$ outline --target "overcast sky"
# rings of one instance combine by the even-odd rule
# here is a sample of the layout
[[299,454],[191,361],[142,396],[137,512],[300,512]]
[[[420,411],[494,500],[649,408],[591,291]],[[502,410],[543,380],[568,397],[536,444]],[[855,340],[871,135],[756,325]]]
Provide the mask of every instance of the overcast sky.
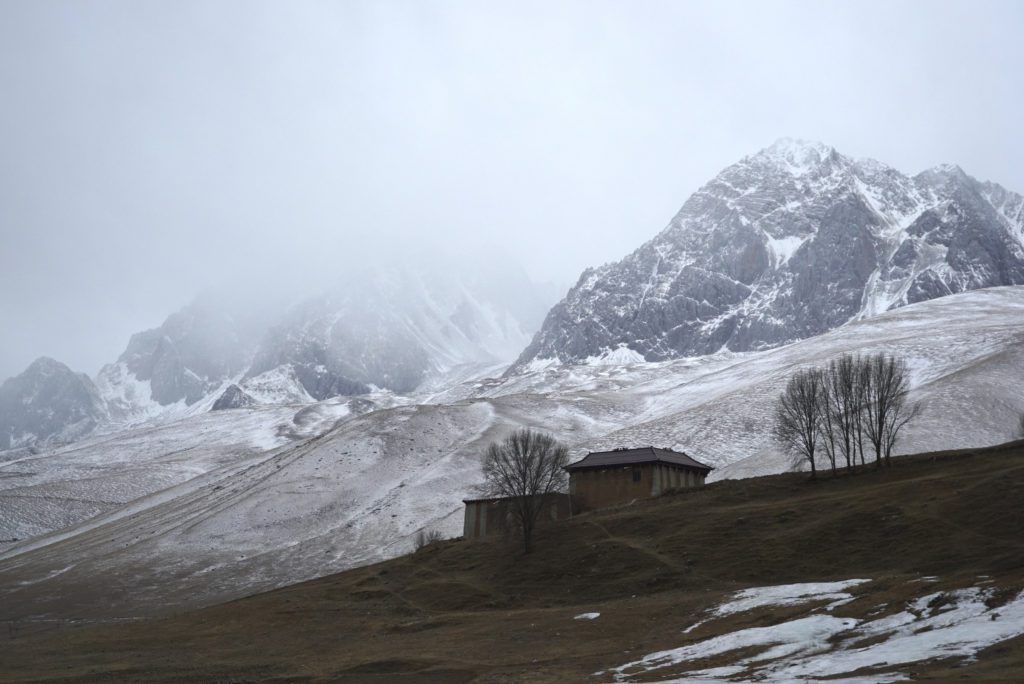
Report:
[[38,355],[51,355],[90,375],[121,352],[131,332],[154,326],[205,288],[255,278],[272,285],[299,273],[327,273],[353,259],[385,259],[391,246],[436,243],[492,251],[521,262],[533,277],[569,286],[585,267],[620,258],[659,231],[693,190],[726,166],[784,136],[821,140],[850,155],[874,157],[909,173],[953,161],[972,174],[1024,192],[1024,2],[760,2],[384,2],[58,2],[6,0],[0,8],[0,378],[15,374]]

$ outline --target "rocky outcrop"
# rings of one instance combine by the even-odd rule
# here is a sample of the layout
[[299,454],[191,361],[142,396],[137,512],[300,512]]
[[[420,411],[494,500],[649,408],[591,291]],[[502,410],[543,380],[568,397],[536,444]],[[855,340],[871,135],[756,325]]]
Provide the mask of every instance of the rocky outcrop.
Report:
[[257,404],[256,400],[235,384],[232,384],[221,394],[211,407],[211,411],[245,408],[251,407]]

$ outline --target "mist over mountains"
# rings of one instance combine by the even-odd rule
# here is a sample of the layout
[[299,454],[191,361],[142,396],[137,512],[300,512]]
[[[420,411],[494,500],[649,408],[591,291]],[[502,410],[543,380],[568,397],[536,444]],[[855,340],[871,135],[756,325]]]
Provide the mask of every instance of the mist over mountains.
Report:
[[161,326],[132,335],[123,353],[91,379],[52,359],[41,359],[0,387],[0,449],[68,442],[102,425],[124,426],[155,418],[267,403],[307,403],[335,397],[366,394],[377,389],[406,394],[424,386],[502,370],[525,346],[556,296],[551,287],[533,283],[522,271],[499,260],[489,263],[443,261],[433,254],[416,264],[394,259],[388,266],[349,265],[329,289],[287,303],[209,293],[169,316]]
[[168,317],[161,326],[132,335],[124,352],[91,379],[56,361],[41,359],[0,387],[0,450],[68,442],[98,429],[130,426],[151,419],[268,404],[302,404],[381,391],[423,399],[471,379],[520,372],[557,363],[661,361],[725,351],[742,352],[776,347],[908,304],[980,288],[1024,284],[1024,198],[996,184],[976,181],[955,165],[940,166],[910,177],[877,161],[851,159],[825,144],[785,139],[728,167],[691,196],[664,230],[621,261],[587,270],[560,303],[551,287],[539,286],[497,253],[486,259],[454,258],[397,249],[366,259],[348,259],[330,279],[333,285],[300,297],[275,294],[245,297],[209,293]]

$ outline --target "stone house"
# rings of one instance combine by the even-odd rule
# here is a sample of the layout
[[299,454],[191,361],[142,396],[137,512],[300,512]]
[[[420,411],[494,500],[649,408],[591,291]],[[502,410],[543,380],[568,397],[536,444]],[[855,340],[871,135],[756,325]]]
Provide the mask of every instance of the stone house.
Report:
[[582,459],[565,467],[570,479],[569,490],[574,513],[625,503],[638,499],[654,497],[670,490],[702,486],[709,472],[713,469],[682,452],[652,447],[623,448],[602,452],[592,452]]
[[[568,518],[572,514],[657,496],[669,490],[702,486],[712,468],[681,452],[653,447],[645,447],[590,453],[582,459],[565,467],[569,475],[569,494],[555,493],[548,495],[542,508],[539,523]],[[464,538],[476,538],[509,532],[514,523],[511,513],[510,498],[498,498],[465,499]]]

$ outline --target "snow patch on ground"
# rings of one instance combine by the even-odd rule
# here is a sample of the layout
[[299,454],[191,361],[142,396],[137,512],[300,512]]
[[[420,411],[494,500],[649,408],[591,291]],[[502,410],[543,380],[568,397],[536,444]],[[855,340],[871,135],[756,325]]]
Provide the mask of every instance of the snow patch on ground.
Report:
[[830,601],[830,608],[852,600],[852,595],[845,590],[870,581],[866,579],[853,579],[837,582],[792,584],[754,588],[743,590],[735,594],[733,600],[717,607],[714,612],[715,617],[723,617],[734,613],[743,612],[766,606],[781,606],[796,605],[813,601]]
[[[738,681],[732,678],[745,671],[752,665],[778,659],[795,659],[824,652],[830,639],[857,626],[857,620],[850,618],[840,618],[829,615],[815,615],[768,627],[749,628],[708,639],[689,646],[652,653],[639,660],[628,663],[614,670],[615,680],[620,682],[641,681],[636,676],[693,661],[697,661],[733,651],[754,647],[765,647],[758,655],[736,661],[738,665],[727,668],[730,679],[721,681]],[[709,670],[690,673],[704,681],[710,682],[719,681],[718,677],[709,676]],[[694,680],[688,676],[662,682],[687,682]]]
[[[909,676],[896,670],[901,666],[936,659],[970,659],[986,647],[1024,634],[1024,591],[1003,605],[988,605],[994,593],[990,588],[972,587],[953,591],[931,593],[909,602],[905,611],[875,619],[841,617],[817,612],[767,627],[748,628],[726,633],[678,648],[656,652],[598,675],[611,675],[616,682],[646,682],[671,667],[668,679],[657,680],[663,684],[689,682],[716,684],[755,682],[904,682]],[[845,583],[820,585],[817,594],[809,593],[814,585],[793,585],[756,588],[740,592],[734,600],[719,607],[713,614],[721,616],[771,605],[788,605],[795,598],[830,602],[836,594],[835,588],[860,585],[866,580],[850,580]],[[737,658],[734,663],[709,669],[678,670],[682,666],[735,651],[758,648],[755,654]],[[866,670],[876,671],[869,676],[854,674]]]

